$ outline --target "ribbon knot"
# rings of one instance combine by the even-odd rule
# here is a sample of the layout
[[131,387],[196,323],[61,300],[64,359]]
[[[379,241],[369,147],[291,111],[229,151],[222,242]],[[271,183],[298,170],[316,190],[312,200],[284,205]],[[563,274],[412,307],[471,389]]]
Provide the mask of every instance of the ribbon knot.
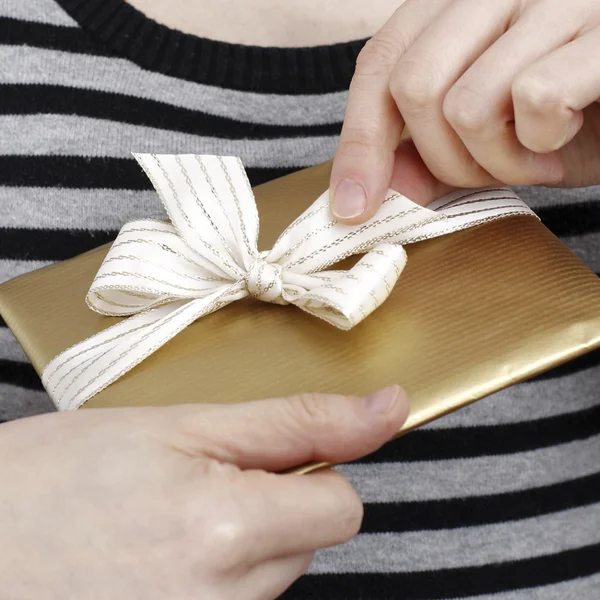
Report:
[[[361,322],[388,297],[407,261],[402,245],[445,234],[509,215],[532,213],[509,188],[457,191],[424,209],[391,189],[376,216],[363,225],[343,226],[331,218],[327,190],[283,232],[271,250],[258,253],[258,215],[253,194],[240,160],[232,157],[134,154],[158,193],[171,221],[140,220],[125,225],[108,253],[85,299],[93,310],[105,315],[129,317],[57,355],[47,366],[42,375],[43,383],[59,409],[74,409],[126,373],[196,320],[249,295],[268,302],[292,305],[346,331]],[[330,270],[331,266],[355,254],[365,255],[347,270]]]
[[282,268],[279,264],[269,263],[265,259],[269,252],[262,252],[254,262],[246,278],[246,282],[248,291],[252,296],[262,301],[279,304],[287,304],[282,295],[283,291]]

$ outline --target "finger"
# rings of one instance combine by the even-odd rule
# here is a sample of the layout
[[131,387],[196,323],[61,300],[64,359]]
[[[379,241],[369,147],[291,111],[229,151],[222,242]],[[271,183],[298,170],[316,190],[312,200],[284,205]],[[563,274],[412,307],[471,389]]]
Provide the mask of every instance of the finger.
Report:
[[396,433],[408,415],[408,401],[403,391],[396,385],[363,398],[318,394],[310,394],[224,406],[216,405],[209,407],[178,407],[178,428],[181,432],[179,442],[187,453],[202,453],[224,462],[234,463],[244,469],[256,468],[275,471],[279,471],[311,461],[338,463],[356,459],[376,450]]
[[276,557],[297,553],[309,552],[343,543],[352,538],[359,531],[363,515],[362,502],[346,478],[333,470],[327,469],[304,476],[270,474],[263,471],[246,471],[247,488],[242,509],[249,530],[246,536],[254,541],[251,560],[257,562]]
[[554,186],[561,187],[577,187],[592,186],[597,184],[600,165],[600,156],[597,133],[600,129],[600,104],[596,102],[589,105],[583,109],[583,118],[586,124],[571,142],[562,147],[559,151],[564,169],[564,177]]
[[358,57],[354,76],[350,86],[347,107],[339,143],[333,165],[330,184],[332,211],[335,217],[347,223],[360,223],[371,217],[382,203],[390,182],[394,160],[394,153],[399,143],[404,123],[389,92],[389,78],[393,68],[405,50],[409,47],[438,11],[451,0],[431,0],[426,3],[415,0],[407,0],[386,24],[365,46]]
[[540,155],[520,144],[515,131],[511,89],[518,74],[531,64],[569,40],[577,32],[578,18],[571,5],[561,5],[554,10],[547,10],[545,3],[539,3],[519,18],[517,22],[472,65],[447,94],[444,104],[444,114],[476,161],[496,179],[508,184],[546,184],[559,180],[564,173],[558,154]]
[[[474,161],[470,153],[445,117],[443,108],[444,98],[453,85],[486,48],[501,36],[512,11],[510,3],[493,0],[460,0],[447,7],[431,25],[415,42],[398,63],[390,81],[390,90],[405,120],[415,144],[425,164],[436,179],[453,186],[468,187],[488,185],[494,183],[493,177]],[[448,34],[459,30],[461,35]]]
[[292,556],[273,559],[256,566],[249,571],[246,576],[236,581],[237,592],[231,595],[235,598],[242,598],[246,600],[262,600],[278,597],[300,577],[307,571],[314,557],[313,553],[306,553]]
[[597,100],[600,96],[600,78],[595,64],[600,43],[600,29],[596,29],[559,48],[530,65],[517,76],[512,87],[512,94],[515,112],[516,134],[521,144],[534,152],[541,153],[551,152],[561,148],[573,139],[583,124],[583,109]]
[[390,188],[401,193],[414,202],[422,206],[425,206],[458,188],[440,182],[429,170],[411,139],[407,139],[401,142],[395,154],[395,160]]

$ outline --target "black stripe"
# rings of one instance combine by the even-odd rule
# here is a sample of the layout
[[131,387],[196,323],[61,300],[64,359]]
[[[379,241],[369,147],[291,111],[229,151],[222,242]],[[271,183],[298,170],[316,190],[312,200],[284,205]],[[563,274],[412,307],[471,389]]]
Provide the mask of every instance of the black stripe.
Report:
[[238,121],[157,101],[114,93],[69,87],[49,85],[24,85],[10,84],[0,86],[0,114],[17,115],[40,114],[59,114],[102,119],[200,135],[213,135],[216,131],[221,139],[262,139],[319,136],[334,136],[340,133],[341,123],[309,126],[271,125]]
[[404,532],[408,531],[448,529],[489,524],[529,518],[570,509],[600,502],[600,473],[573,480],[536,488],[507,493],[483,496],[408,502],[380,503],[366,503],[362,529],[362,533]]
[[74,257],[87,251],[114,240],[118,231],[80,230],[14,229],[10,228],[0,228],[0,258],[4,258],[24,260],[36,260],[59,261]]
[[113,56],[112,52],[100,45],[92,41],[89,35],[79,27],[74,27],[46,24],[20,20],[3,16],[0,20],[0,44],[11,45],[24,45],[53,50],[83,54],[92,54],[102,56]]
[[[460,427],[444,429],[418,429],[386,444],[381,449],[357,462],[364,463],[438,460],[518,453],[589,438],[600,433],[600,405],[582,411],[522,422],[488,426]],[[536,400],[543,403],[543,397]]]
[[[353,573],[311,575],[303,577],[281,596],[279,600],[389,600],[428,600],[464,597],[544,586],[600,573],[600,543],[554,554],[517,561],[492,564],[482,566],[435,570],[425,569],[421,572],[373,574]],[[365,561],[377,561],[377,556],[366,556]]]
[[[75,188],[80,189],[101,188],[137,190],[152,189],[151,183],[133,158],[111,158],[99,157],[95,158],[72,156],[0,156],[0,185],[10,186]],[[295,170],[291,168],[261,168],[251,167],[245,169],[252,184],[258,185],[289,173]]]
[[572,203],[567,206],[544,207],[536,209],[536,212],[546,226],[558,237],[600,232],[600,200],[596,201],[584,201],[576,203]]
[[0,314],[0,328],[4,328],[8,327],[6,323]]
[[564,377],[588,370],[600,367],[600,348],[552,369],[549,371],[531,379],[527,382],[533,382]]
[[134,159],[126,158],[96,158],[61,156],[1,156],[0,161],[0,185],[11,186],[24,186],[70,188],[100,188],[142,190],[153,189],[150,182]]
[[30,363],[20,362],[3,359],[0,359],[0,382],[10,384],[24,388],[35,390],[44,390],[40,378]]
[[[100,23],[101,27],[92,26],[93,34],[81,28],[29,22],[5,17],[0,19],[0,44],[25,45],[45,49],[91,55],[124,57],[145,69],[178,78],[214,86],[261,93],[290,94],[321,94],[347,90],[354,71],[356,57],[366,40],[307,48],[269,48],[246,46],[214,41],[169,29],[143,16],[129,5],[122,2],[132,12],[138,13],[139,19],[128,19],[127,23]],[[74,7],[77,19],[87,28],[93,24],[80,11],[87,11],[85,6]],[[101,2],[110,11],[108,0]]]

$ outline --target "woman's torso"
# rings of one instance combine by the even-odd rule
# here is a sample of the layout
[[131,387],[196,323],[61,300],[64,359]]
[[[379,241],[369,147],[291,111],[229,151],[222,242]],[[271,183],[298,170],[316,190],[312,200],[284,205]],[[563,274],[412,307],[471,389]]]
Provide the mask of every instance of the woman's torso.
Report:
[[[123,222],[144,216],[163,217],[161,205],[129,155],[129,151],[186,152],[240,155],[254,184],[331,158],[335,150],[354,60],[362,42],[308,49],[260,49],[210,42],[157,27],[118,0],[88,1],[6,0],[0,7],[0,282],[53,261],[66,259],[112,239]],[[504,590],[498,598],[514,600],[528,598],[593,600],[600,596],[600,353],[596,352],[534,381],[510,388],[412,433],[363,461],[342,467],[366,501],[365,520],[361,533],[348,545],[319,553],[310,573],[289,592],[289,598],[485,598]],[[553,230],[596,272],[600,272],[600,194],[597,188],[567,191],[528,189],[520,191]],[[6,326],[0,324],[0,418],[5,420],[52,409],[38,379]]]

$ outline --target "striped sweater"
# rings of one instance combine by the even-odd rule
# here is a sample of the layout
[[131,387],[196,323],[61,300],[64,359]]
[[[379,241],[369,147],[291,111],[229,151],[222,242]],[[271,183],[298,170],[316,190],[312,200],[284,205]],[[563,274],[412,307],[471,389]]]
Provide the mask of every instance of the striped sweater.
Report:
[[[227,154],[241,156],[254,185],[330,158],[334,153],[355,58],[364,41],[302,49],[251,48],[201,39],[159,26],[120,0],[1,0],[0,5],[0,282],[54,261],[63,260],[111,240],[126,221],[143,217],[164,218],[160,202],[129,155],[131,149],[141,152]],[[500,600],[600,600],[600,352],[596,352],[533,380],[503,391],[411,433],[362,461],[340,467],[365,500],[365,519],[360,534],[348,544],[319,552],[309,572],[283,596],[288,599],[485,598]],[[554,232],[595,271],[600,272],[600,188],[559,191],[529,187],[518,190]],[[52,410],[52,405],[18,344],[0,319],[0,421]]]

